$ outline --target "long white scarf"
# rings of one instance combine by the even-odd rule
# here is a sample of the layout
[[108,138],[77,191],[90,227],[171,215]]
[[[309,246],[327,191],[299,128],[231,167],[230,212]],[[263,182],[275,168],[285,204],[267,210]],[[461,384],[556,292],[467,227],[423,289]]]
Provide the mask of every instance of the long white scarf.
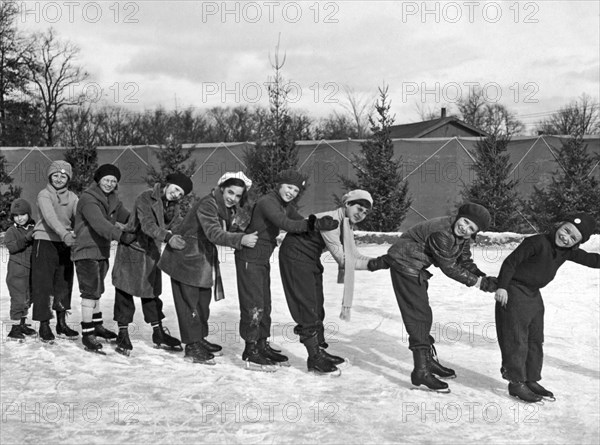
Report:
[[342,240],[344,252],[344,273],[343,280],[344,286],[342,308],[340,315],[340,319],[350,321],[351,319],[351,309],[353,300],[354,282],[355,267],[356,259],[354,255],[355,251],[356,251],[353,231],[348,218],[344,216],[342,223]]

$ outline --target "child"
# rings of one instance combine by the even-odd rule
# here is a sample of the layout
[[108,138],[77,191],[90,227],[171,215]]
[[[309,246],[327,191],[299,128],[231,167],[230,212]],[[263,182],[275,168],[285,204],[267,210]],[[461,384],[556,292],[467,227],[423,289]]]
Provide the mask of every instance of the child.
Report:
[[31,205],[24,199],[18,198],[11,205],[10,212],[14,225],[8,228],[5,235],[5,243],[10,255],[7,270],[6,281],[11,299],[10,314],[11,319],[20,323],[14,323],[8,335],[8,339],[23,340],[25,335],[35,335],[36,331],[28,327],[25,321],[30,304],[31,290],[31,256],[33,240],[33,230],[35,223],[31,217]]
[[528,237],[504,260],[498,278],[498,288],[495,295],[496,303],[495,312],[497,335],[502,357],[501,375],[510,382],[508,386],[509,394],[527,402],[536,402],[545,397],[553,400],[554,395],[540,385],[543,354],[544,307],[540,290],[553,280],[558,269],[568,260],[593,268],[600,268],[600,254],[586,252],[580,249],[579,245],[586,242],[594,231],[596,223],[592,217],[584,213],[578,213],[566,219],[552,232]]
[[287,234],[280,248],[279,262],[282,282],[288,306],[292,316],[297,325],[294,330],[308,351],[307,369],[311,372],[321,374],[340,375],[337,366],[345,362],[343,358],[327,353],[324,349],[328,346],[324,338],[324,319],[323,268],[320,259],[325,247],[344,271],[344,297],[342,305],[342,318],[349,319],[354,279],[354,270],[374,270],[390,267],[384,262],[361,254],[355,246],[353,230],[354,226],[364,220],[372,207],[373,201],[369,192],[362,190],[352,190],[342,197],[342,206],[332,211],[316,214],[315,217],[330,217],[339,224],[338,228],[328,231],[314,231],[303,233],[291,233]]
[[446,276],[467,286],[476,287],[484,291],[492,292],[496,290],[495,278],[486,276],[471,259],[471,241],[479,231],[487,230],[492,219],[487,209],[475,203],[466,203],[460,206],[456,216],[434,218],[417,224],[401,235],[399,239],[389,250],[387,254],[393,287],[404,324],[409,336],[409,348],[413,353],[414,369],[411,375],[411,383],[416,386],[424,385],[431,391],[449,392],[448,384],[435,377],[452,378],[456,376],[454,370],[444,367],[438,362],[433,344],[434,340],[430,333],[433,320],[432,308],[429,303],[428,282],[432,275],[427,269],[432,265],[439,267]]

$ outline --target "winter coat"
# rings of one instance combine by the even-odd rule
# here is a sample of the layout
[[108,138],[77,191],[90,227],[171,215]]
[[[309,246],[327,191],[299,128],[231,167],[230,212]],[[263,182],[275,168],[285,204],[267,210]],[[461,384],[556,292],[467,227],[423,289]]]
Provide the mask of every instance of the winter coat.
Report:
[[453,279],[468,286],[474,286],[480,276],[486,275],[478,269],[472,259],[470,247],[471,240],[455,236],[453,229],[456,219],[455,217],[441,217],[425,221],[417,224],[401,235],[398,241],[389,248],[388,254],[393,260],[391,267],[399,272],[413,276],[423,276],[428,279],[431,275],[426,269],[433,265],[441,269],[444,274]]
[[551,233],[535,235],[527,238],[503,261],[498,278],[498,287],[507,290],[510,282],[521,284],[532,290],[538,290],[544,287],[553,280],[559,268],[568,260],[592,268],[600,268],[600,254],[587,252],[577,247],[567,248],[561,248],[555,245],[555,231]]
[[31,258],[33,239],[27,239],[28,233],[30,237],[34,229],[35,223],[31,218],[24,226],[20,226],[14,224],[8,228],[5,234],[4,242],[9,253],[9,261],[20,265],[27,268],[31,268]]
[[69,232],[73,230],[77,204],[78,204],[78,197],[66,188],[57,191],[52,185],[48,184],[45,189],[41,190],[37,197],[37,205],[40,213],[40,217],[35,226],[34,231],[34,239],[61,242]]
[[256,246],[253,248],[244,247],[240,250],[236,252],[236,257],[246,262],[258,263],[265,264],[269,262],[272,253],[277,245],[276,239],[281,230],[294,233],[305,232],[308,230],[308,223],[303,216],[299,214],[295,207],[284,201],[277,191],[272,191],[260,198],[255,205],[252,214],[251,220],[246,230],[248,234],[257,232],[258,238]]
[[196,201],[183,220],[174,230],[174,234],[180,234],[186,242],[186,247],[182,250],[174,250],[168,244],[165,248],[157,266],[173,279],[190,286],[205,288],[210,288],[214,285],[213,272],[213,266],[218,260],[218,253],[215,244],[240,249],[243,233],[232,233],[227,231],[231,226],[235,212],[234,208],[227,209],[220,188],[215,188],[210,194]]
[[157,265],[160,258],[162,244],[166,239],[170,229],[181,221],[179,214],[179,205],[174,202],[175,209],[173,219],[167,224],[165,223],[164,208],[161,184],[156,184],[153,189],[146,190],[137,197],[125,231],[136,234],[136,240],[129,245],[119,244],[116,251],[114,266],[112,270],[112,284],[117,288],[135,296],[151,298],[161,295],[162,289],[161,272]]
[[100,260],[110,258],[111,241],[120,239],[122,232],[115,224],[115,222],[126,223],[129,213],[123,206],[116,191],[111,192],[108,196],[103,193],[98,184],[94,182],[82,194],[77,205],[75,224],[75,232],[76,240],[75,244],[71,249],[71,260],[76,261],[84,259]]

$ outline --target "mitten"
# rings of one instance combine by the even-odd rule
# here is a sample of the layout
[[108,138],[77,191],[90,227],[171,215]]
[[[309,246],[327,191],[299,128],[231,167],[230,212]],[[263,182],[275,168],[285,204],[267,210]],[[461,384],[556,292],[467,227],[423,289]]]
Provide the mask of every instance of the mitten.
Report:
[[168,242],[169,246],[175,250],[182,250],[186,247],[186,243],[182,236],[180,235],[173,235],[169,240]]
[[120,243],[125,245],[129,245],[135,241],[136,237],[135,233],[133,233],[123,232],[120,237],[119,241]]
[[325,216],[317,219],[316,215],[310,215],[308,219],[308,227],[310,231],[328,231],[336,229],[339,225],[339,222],[335,220],[330,216]]
[[497,278],[495,277],[490,277],[486,276],[481,279],[480,289],[485,292],[490,292],[494,293],[498,289],[498,285]]
[[368,261],[367,266],[368,270],[373,272],[374,271],[384,269],[389,269],[390,267],[389,263],[387,262],[388,260],[388,256],[386,255],[382,255],[382,256],[375,258],[372,259]]

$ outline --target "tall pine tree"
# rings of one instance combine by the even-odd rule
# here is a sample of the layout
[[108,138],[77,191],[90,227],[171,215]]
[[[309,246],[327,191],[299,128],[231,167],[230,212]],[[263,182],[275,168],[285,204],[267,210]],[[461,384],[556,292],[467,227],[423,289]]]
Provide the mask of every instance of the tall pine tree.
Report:
[[551,229],[553,225],[568,216],[576,212],[586,212],[593,216],[596,221],[600,221],[600,183],[593,171],[598,168],[600,157],[591,153],[581,137],[572,137],[562,143],[562,147],[558,152],[556,158],[559,168],[554,172],[549,185],[544,188],[535,187],[533,192],[527,204],[531,218],[538,224],[540,230],[545,231]]
[[12,222],[10,219],[10,207],[12,202],[16,199],[20,197],[22,191],[21,187],[16,187],[12,185],[13,179],[6,171],[6,159],[4,155],[0,154],[0,231],[4,231],[10,226]]
[[361,145],[361,150],[359,154],[354,155],[353,164],[358,180],[351,180],[347,177],[339,176],[346,190],[363,189],[371,193],[374,201],[372,212],[360,226],[366,230],[383,232],[398,231],[401,224],[405,218],[412,201],[408,193],[408,182],[401,176],[402,157],[394,158],[393,144],[390,135],[390,128],[394,121],[394,116],[389,115],[391,104],[388,99],[388,86],[379,89],[379,99],[375,105],[375,111],[376,117],[369,116],[371,134]]
[[476,202],[484,206],[489,210],[492,220],[489,230],[502,231],[516,231],[523,220],[517,207],[518,199],[517,186],[519,182],[518,179],[510,179],[510,172],[512,168],[507,150],[510,137],[501,135],[493,136],[478,140],[474,154],[475,161],[473,167],[477,177],[462,189],[461,194],[466,201]]

